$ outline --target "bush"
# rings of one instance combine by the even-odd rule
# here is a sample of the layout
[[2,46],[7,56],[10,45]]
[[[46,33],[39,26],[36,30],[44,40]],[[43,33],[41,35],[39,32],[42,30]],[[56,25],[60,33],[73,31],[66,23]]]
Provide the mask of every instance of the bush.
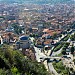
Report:
[[[69,73],[68,69],[65,68],[65,65],[64,67],[62,61],[61,61],[57,63],[55,62],[53,62],[53,65],[56,71],[61,74],[68,75],[68,71]],[[65,69],[65,70],[64,71],[64,69]]]
[[66,50],[62,50],[62,54],[65,55],[66,54]]
[[70,38],[72,41],[75,41],[75,32],[73,36],[72,34]]
[[55,52],[59,50],[62,46],[60,43],[59,45],[54,48],[54,50]]

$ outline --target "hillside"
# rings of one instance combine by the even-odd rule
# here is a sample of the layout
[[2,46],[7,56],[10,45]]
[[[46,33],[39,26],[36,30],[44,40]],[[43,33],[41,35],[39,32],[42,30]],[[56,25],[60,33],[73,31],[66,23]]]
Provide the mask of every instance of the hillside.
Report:
[[3,45],[2,48],[0,45],[0,75],[50,75],[46,70],[43,64],[39,63],[35,61],[33,61],[23,56],[23,54],[18,50],[14,50],[10,48],[11,47],[7,45]]

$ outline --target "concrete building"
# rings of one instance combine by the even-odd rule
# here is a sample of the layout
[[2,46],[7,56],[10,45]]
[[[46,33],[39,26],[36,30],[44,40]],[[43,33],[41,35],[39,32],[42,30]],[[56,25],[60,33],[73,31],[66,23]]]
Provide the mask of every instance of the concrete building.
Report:
[[20,39],[18,40],[20,41],[16,42],[16,48],[20,49],[18,48],[27,49],[30,47],[29,37],[27,36],[22,36],[18,38]]

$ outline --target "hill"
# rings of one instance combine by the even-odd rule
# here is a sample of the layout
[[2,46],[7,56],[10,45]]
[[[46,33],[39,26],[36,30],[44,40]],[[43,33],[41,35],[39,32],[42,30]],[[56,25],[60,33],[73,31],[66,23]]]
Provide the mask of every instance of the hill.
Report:
[[33,61],[24,56],[23,55],[19,50],[14,50],[10,48],[11,47],[7,45],[3,45],[2,48],[0,45],[0,75],[52,75],[48,73],[48,70],[47,72],[43,64],[41,63],[39,63],[35,61]]

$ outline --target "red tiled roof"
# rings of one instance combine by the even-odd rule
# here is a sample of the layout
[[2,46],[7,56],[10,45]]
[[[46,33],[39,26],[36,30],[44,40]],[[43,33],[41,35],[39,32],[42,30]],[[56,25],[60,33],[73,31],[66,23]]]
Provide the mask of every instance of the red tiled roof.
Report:
[[52,39],[48,39],[50,40],[47,40],[43,43],[46,44],[50,44],[52,41]]
[[47,33],[42,36],[43,37],[47,37],[48,35],[53,36],[55,32],[56,33],[59,34],[63,31],[59,29],[51,30],[53,29],[49,30],[51,29],[45,29],[42,31]]

